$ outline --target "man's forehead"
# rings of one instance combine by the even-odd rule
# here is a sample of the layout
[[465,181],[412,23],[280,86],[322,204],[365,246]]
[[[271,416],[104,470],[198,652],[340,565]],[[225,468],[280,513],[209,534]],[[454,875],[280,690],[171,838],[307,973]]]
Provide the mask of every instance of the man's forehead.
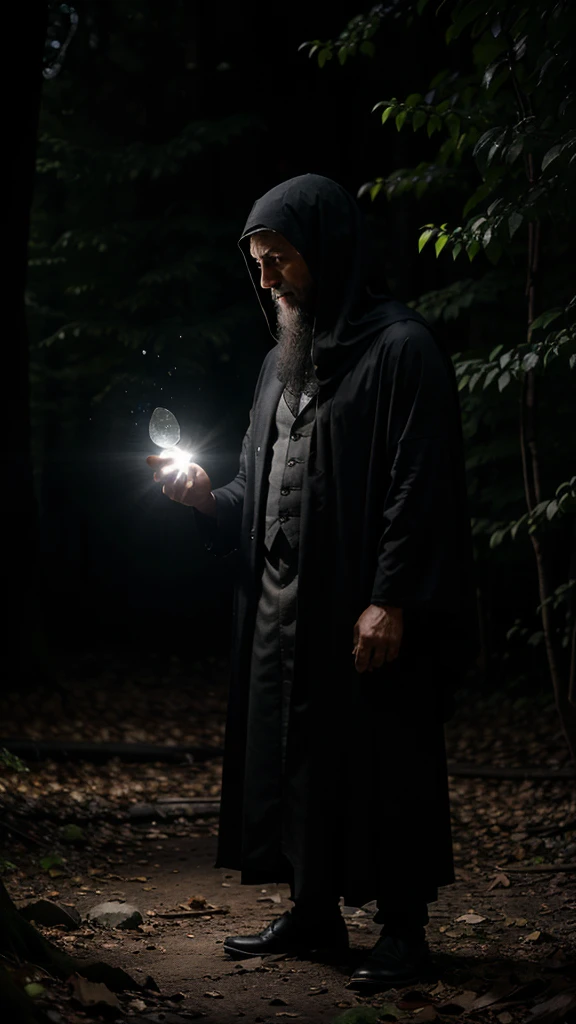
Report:
[[288,248],[289,244],[285,238],[279,233],[272,230],[263,230],[252,234],[250,241],[250,253],[254,256],[261,256],[270,251],[278,251]]

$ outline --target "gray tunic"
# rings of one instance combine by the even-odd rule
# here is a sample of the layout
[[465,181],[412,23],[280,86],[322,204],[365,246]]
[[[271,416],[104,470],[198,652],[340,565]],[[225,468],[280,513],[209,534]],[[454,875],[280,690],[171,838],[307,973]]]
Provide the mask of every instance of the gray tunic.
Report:
[[[261,837],[262,850],[269,846],[271,834],[276,834],[280,851],[285,849],[282,833],[282,793],[294,666],[294,645],[296,630],[298,579],[298,552],[302,485],[307,466],[317,400],[304,392],[299,401],[286,390],[279,400],[276,415],[277,436],[273,448],[267,495],[264,546],[264,565],[256,617],[250,679],[245,780],[252,797],[245,802],[245,808],[260,808],[259,821],[245,821],[247,833]],[[261,736],[275,733],[276,741],[262,745]],[[258,859],[258,849],[250,849],[251,860]],[[275,865],[262,864],[273,870]]]

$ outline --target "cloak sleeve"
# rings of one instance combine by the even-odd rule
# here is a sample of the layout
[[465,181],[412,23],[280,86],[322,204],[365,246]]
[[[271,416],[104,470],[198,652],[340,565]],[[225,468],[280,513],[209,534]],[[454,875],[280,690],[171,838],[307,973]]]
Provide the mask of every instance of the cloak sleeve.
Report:
[[196,525],[205,547],[209,551],[216,557],[222,557],[233,553],[239,546],[240,540],[246,478],[246,464],[251,442],[251,412],[249,425],[243,440],[237,476],[230,483],[214,490],[216,513],[214,517],[206,515],[194,509]]
[[387,414],[386,445],[389,482],[382,513],[383,528],[380,538],[371,600],[374,604],[419,609],[452,607],[459,602],[459,560],[462,556],[460,541],[466,516],[464,466],[458,396],[451,359],[442,352],[426,327],[413,323],[398,323],[387,330],[380,388]]

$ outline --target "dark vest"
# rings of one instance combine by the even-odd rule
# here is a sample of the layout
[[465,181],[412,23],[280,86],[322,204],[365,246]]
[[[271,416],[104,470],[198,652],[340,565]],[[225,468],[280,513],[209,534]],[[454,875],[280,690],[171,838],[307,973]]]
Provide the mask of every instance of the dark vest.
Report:
[[277,437],[273,447],[272,463],[268,480],[268,489],[266,513],[265,547],[270,550],[279,531],[283,532],[292,549],[297,549],[299,540],[302,486],[309,456],[310,442],[316,411],[316,398],[303,393],[300,401],[285,390],[279,400],[276,415]]

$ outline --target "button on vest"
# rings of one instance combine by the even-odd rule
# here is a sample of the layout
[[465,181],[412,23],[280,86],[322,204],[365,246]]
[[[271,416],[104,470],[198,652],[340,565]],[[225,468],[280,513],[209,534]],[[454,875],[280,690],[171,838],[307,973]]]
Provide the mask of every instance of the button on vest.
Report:
[[283,532],[292,549],[297,549],[299,541],[302,487],[309,456],[310,442],[316,411],[316,399],[303,396],[300,405],[302,409],[296,416],[288,404],[285,391],[279,401],[276,414],[277,439],[274,444],[271,467],[269,475],[266,514],[265,546],[270,550],[279,531]]

